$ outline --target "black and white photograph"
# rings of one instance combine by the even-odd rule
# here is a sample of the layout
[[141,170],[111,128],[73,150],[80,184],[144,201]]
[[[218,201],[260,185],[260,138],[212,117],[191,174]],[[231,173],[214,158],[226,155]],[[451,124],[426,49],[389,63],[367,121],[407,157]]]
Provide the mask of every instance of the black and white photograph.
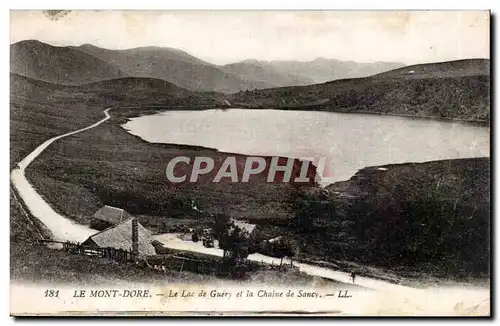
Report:
[[322,316],[340,317],[491,316],[491,148],[490,11],[484,10],[303,10],[185,10],[10,10],[10,315],[15,316]]

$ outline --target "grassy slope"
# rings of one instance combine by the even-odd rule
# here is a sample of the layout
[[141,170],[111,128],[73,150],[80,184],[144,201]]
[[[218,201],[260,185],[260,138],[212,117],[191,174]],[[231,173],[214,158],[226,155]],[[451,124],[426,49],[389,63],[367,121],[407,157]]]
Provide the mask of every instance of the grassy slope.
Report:
[[269,84],[266,88],[296,85],[305,85],[314,84],[313,80],[299,75],[285,72],[282,72],[268,64],[256,61],[245,61],[237,63],[227,64],[219,68],[229,73],[239,76],[241,78],[253,80]]
[[[10,74],[10,116],[11,167],[44,141],[58,135],[85,127],[104,117],[103,109],[119,105],[122,111],[130,114],[153,113],[161,107],[191,107],[195,104],[200,107],[213,107],[218,104],[220,100],[216,94],[205,95],[191,92],[161,80],[146,78],[125,78],[89,84],[77,87],[52,84],[14,74]],[[148,104],[154,104],[160,107],[148,107]]]
[[327,202],[309,208],[309,217],[306,233],[297,232],[296,237],[303,243],[302,254],[320,260],[347,260],[377,265],[408,274],[412,271],[426,271],[436,276],[484,277],[489,275],[490,191],[490,162],[488,158],[467,159],[401,164],[384,166],[389,170],[381,171],[376,167],[362,169],[348,181],[336,183],[328,187],[330,193],[327,199],[311,194],[308,199]]
[[[366,78],[348,79],[307,86],[289,87],[243,92],[232,95],[230,100],[233,105],[255,108],[296,109],[308,109],[324,111],[362,113],[375,113],[451,119],[489,121],[490,117],[490,94],[489,60],[465,60],[438,64],[432,64],[411,66]],[[407,73],[413,70],[413,74]]]
[[11,190],[10,195],[10,239],[15,243],[20,243],[31,244],[35,243],[37,239],[43,238],[43,232],[35,225],[30,221],[23,208],[19,202],[15,194]]
[[74,89],[71,96],[67,96],[66,88],[64,87],[33,80],[11,73],[10,80],[11,87],[10,92],[10,136],[11,152],[10,163],[11,167],[44,141],[50,138],[88,125],[104,116],[101,108],[93,105],[91,95],[80,90]]
[[69,47],[56,47],[34,40],[27,40],[10,45],[10,71],[24,76],[53,83],[73,85],[78,85],[97,81],[122,77],[127,75],[114,65],[88,54]]

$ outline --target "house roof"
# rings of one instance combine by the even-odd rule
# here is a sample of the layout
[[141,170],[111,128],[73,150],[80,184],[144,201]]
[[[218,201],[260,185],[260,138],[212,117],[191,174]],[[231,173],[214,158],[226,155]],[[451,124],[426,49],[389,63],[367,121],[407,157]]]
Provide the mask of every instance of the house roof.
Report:
[[[126,250],[132,250],[132,220],[136,218],[131,218],[115,226],[108,228],[89,237],[87,241],[92,240],[98,247],[109,247]],[[157,253],[151,243],[151,233],[138,222],[138,250],[141,255],[153,255]]]
[[251,224],[246,222],[235,220],[234,221],[235,225],[237,226],[241,229],[247,231],[250,235],[255,230],[256,226],[255,224]]
[[105,206],[101,208],[94,214],[93,218],[108,222],[114,225],[116,225],[132,217],[129,213],[122,209],[110,206],[105,205]]

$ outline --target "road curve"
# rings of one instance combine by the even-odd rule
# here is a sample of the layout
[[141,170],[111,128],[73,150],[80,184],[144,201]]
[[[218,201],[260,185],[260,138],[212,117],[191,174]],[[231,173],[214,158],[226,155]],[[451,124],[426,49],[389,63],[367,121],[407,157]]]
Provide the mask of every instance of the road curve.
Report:
[[19,195],[32,215],[42,222],[51,232],[55,240],[64,241],[69,241],[82,242],[97,231],[77,223],[55,212],[49,204],[39,195],[35,189],[26,178],[25,173],[26,168],[49,146],[54,142],[62,138],[70,136],[93,128],[99,125],[111,118],[108,112],[111,109],[109,108],[104,111],[105,117],[99,121],[87,127],[61,135],[51,138],[43,143],[21,161],[18,165],[11,173],[11,180]]

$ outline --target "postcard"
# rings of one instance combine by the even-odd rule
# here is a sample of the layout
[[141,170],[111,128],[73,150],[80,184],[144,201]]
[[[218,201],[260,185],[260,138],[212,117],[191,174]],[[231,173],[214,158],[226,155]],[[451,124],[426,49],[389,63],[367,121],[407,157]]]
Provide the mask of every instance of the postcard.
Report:
[[14,316],[276,316],[491,316],[490,81],[490,11],[242,11],[12,10],[10,18],[10,313]]

